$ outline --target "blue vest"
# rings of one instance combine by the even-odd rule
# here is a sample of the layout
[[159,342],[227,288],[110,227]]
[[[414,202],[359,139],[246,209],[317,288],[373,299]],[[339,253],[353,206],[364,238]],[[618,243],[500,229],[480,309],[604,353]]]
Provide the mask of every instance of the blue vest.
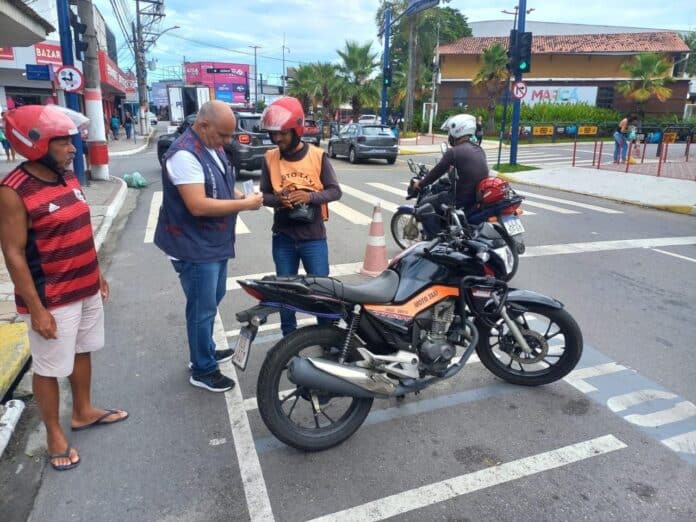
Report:
[[235,199],[234,195],[235,173],[224,153],[216,152],[225,170],[221,171],[219,166],[193,129],[189,128],[173,143],[163,157],[162,166],[163,201],[160,211],[154,239],[155,244],[168,255],[184,261],[195,262],[216,262],[234,257],[236,214],[218,217],[196,217],[189,212],[177,188],[170,180],[166,168],[166,161],[178,151],[187,151],[194,155],[203,168],[205,179],[205,193],[207,197],[217,199]]

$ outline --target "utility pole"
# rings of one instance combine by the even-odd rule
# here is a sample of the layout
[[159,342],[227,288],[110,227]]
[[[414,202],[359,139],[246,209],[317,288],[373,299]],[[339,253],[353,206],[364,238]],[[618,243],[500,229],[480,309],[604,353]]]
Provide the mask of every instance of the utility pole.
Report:
[[381,96],[381,109],[380,114],[381,122],[384,126],[387,122],[388,102],[388,87],[391,82],[390,55],[390,51],[389,47],[390,43],[391,15],[391,8],[389,7],[385,10],[384,29],[384,42],[383,65],[383,78]]
[[257,61],[257,49],[262,47],[258,45],[250,45],[249,47],[254,49],[254,109],[255,111],[258,103],[258,82]]
[[419,14],[414,14],[409,17],[409,33],[408,64],[407,88],[405,104],[404,119],[404,130],[410,131],[413,118],[414,103],[415,85],[416,81],[415,74],[416,67],[415,58],[417,42],[417,34],[416,27]]
[[135,20],[133,23],[133,44],[138,92],[139,102],[140,107],[139,112],[139,126],[140,134],[144,136],[148,134],[148,120],[147,116],[148,108],[147,81],[147,71],[145,65],[144,48],[141,18],[140,0],[136,0],[136,11]]
[[437,25],[436,54],[433,62],[432,73],[432,87],[430,108],[429,115],[429,133],[432,137],[433,131],[433,120],[435,116],[434,110],[435,98],[437,79],[439,72],[439,36],[440,26],[439,17],[438,15]]
[[[89,119],[88,148],[93,159],[90,166],[92,179],[103,180],[109,180],[108,151],[106,143],[106,131],[105,127],[99,69],[97,53],[98,44],[94,20],[94,9],[92,0],[77,0],[78,15],[87,28],[84,35],[87,46],[83,63],[83,71],[85,79],[84,97],[86,114]],[[96,164],[101,162],[106,159],[106,164]]]
[[281,77],[282,87],[283,94],[285,94],[286,82],[287,77],[286,73],[285,60],[285,51],[287,50],[288,53],[290,53],[290,49],[285,45],[285,33],[283,33],[283,40],[282,51],[283,49],[282,58],[282,73]]
[[[521,100],[514,98],[513,107],[510,152],[510,165],[517,165],[517,155],[518,147],[519,129],[521,106]],[[518,9],[517,8],[518,21],[517,36],[522,35],[525,31],[525,21],[527,12],[526,5],[526,0],[519,0]],[[515,82],[518,82],[522,80],[522,76],[519,70],[515,70]]]

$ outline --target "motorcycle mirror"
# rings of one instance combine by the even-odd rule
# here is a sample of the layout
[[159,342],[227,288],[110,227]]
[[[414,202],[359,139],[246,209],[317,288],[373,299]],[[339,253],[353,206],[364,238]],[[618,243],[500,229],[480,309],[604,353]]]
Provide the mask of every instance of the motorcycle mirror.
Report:
[[441,142],[440,147],[441,153],[444,155],[448,149],[448,144],[445,142]]
[[417,208],[415,212],[417,217],[423,217],[432,215],[436,214],[435,210],[432,204],[431,203],[427,203]]

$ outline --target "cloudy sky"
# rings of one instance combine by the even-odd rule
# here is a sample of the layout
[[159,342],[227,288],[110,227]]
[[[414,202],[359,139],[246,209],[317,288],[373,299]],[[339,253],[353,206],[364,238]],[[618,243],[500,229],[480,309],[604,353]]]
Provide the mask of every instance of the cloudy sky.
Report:
[[[169,31],[160,38],[148,57],[157,59],[157,70],[150,73],[150,79],[155,80],[171,76],[174,67],[180,67],[185,56],[187,61],[219,61],[254,64],[252,44],[261,46],[257,51],[258,69],[266,77],[277,81],[282,70],[283,40],[284,34],[286,67],[313,61],[333,61],[337,60],[336,49],[343,48],[345,40],[375,41],[375,50],[381,50],[374,19],[379,0],[250,0],[244,1],[214,0],[165,0],[166,18],[162,21],[160,30],[177,24],[181,28]],[[668,2],[656,0],[574,0],[527,0],[527,8],[535,8],[527,20],[602,25],[613,25],[684,30],[696,30],[696,4],[691,0],[672,0]],[[486,1],[452,0],[449,5],[461,11],[470,22],[513,18],[500,12],[504,9],[510,11],[516,6],[516,0],[490,0]],[[123,40],[109,0],[94,0],[117,37],[120,46]],[[133,62],[124,46],[119,58],[120,67],[127,69]],[[131,15],[135,12],[135,1],[115,0],[115,5],[128,5]]]

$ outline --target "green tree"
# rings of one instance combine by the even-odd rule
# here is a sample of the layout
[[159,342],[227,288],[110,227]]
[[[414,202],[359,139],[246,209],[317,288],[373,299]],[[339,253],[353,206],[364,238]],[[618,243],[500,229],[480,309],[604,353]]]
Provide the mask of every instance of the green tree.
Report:
[[314,77],[314,70],[312,64],[305,64],[297,67],[292,75],[288,79],[288,87],[287,91],[289,95],[297,98],[301,103],[305,113],[309,113],[310,107],[314,105],[316,89],[316,83]]
[[376,53],[371,52],[372,43],[368,42],[362,45],[354,41],[346,41],[345,49],[336,51],[342,60],[338,68],[343,81],[341,91],[347,101],[351,104],[353,121],[357,121],[364,106],[374,106],[379,98],[379,93],[375,81],[371,78],[379,64]]
[[689,75],[692,76],[696,75],[696,31],[691,31],[684,39],[685,43],[689,46],[690,50],[690,54],[687,63],[685,72]]
[[671,96],[671,90],[665,84],[673,80],[669,75],[673,64],[661,54],[657,53],[646,52],[636,55],[634,59],[622,64],[621,68],[629,74],[631,79],[617,83],[617,91],[627,98],[635,101],[638,110],[642,113],[646,103],[653,96],[663,103]]
[[315,98],[321,103],[322,109],[322,115],[325,120],[332,120],[336,109],[342,101],[343,90],[342,87],[342,80],[338,75],[338,66],[327,62],[319,62],[312,65],[315,82]]
[[474,78],[473,83],[485,89],[487,98],[487,129],[489,133],[494,132],[495,120],[495,110],[497,103],[505,89],[509,74],[506,65],[508,61],[507,50],[500,43],[495,43],[483,52],[483,65]]

